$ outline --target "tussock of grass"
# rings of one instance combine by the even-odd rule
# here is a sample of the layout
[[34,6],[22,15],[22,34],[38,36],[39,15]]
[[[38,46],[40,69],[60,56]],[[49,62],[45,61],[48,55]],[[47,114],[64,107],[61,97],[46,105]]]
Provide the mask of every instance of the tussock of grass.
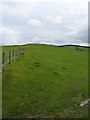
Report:
[[40,66],[40,63],[38,62],[33,63],[36,65],[34,66]]

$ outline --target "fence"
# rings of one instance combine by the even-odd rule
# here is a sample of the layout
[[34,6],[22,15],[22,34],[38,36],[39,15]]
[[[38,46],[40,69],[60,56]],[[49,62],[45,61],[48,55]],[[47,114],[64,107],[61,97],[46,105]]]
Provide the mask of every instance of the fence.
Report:
[[11,62],[15,61],[19,56],[23,54],[23,52],[28,48],[21,48],[17,51],[13,49],[14,50],[9,50],[8,55],[8,57],[6,61],[5,58],[5,52],[2,53],[2,71],[3,73],[5,69],[8,64],[11,64]]

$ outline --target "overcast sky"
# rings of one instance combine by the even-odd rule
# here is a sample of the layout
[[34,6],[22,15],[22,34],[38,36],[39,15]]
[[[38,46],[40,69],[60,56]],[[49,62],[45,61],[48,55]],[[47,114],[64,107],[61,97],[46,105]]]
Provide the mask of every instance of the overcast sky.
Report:
[[17,2],[10,2],[3,2],[6,0],[2,0],[4,1],[0,3],[0,13],[2,20],[0,23],[2,22],[2,24],[0,24],[0,34],[2,42],[0,40],[0,45],[7,45],[18,44],[31,43],[52,44],[57,45],[70,44],[87,45],[88,43],[88,1],[86,0],[25,0],[21,0],[24,2],[22,2],[15,0],[13,0]]

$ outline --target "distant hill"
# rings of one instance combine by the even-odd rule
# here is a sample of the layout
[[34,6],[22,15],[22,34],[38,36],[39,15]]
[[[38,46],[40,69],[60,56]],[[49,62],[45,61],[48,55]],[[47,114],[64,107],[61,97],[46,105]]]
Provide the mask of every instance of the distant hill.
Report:
[[16,46],[29,45],[46,45],[58,47],[62,47],[69,46],[73,47],[77,46],[78,47],[82,47],[89,48],[90,46],[78,45],[72,45],[74,44],[70,45],[72,44],[62,45],[58,45],[48,44],[44,44],[32,43],[25,43],[27,44],[17,45],[0,45],[1,47],[6,46]]
[[78,45],[59,45],[61,46],[57,46],[55,47],[60,47],[69,46],[76,47],[74,46],[81,47],[89,48],[90,46],[86,46]]

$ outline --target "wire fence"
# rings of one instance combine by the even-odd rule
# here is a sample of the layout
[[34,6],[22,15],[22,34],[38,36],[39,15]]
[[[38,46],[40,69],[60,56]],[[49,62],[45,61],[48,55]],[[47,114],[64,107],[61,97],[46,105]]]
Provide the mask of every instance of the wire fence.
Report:
[[13,49],[14,50],[9,50],[8,52],[8,56],[6,60],[5,57],[6,55],[4,51],[2,54],[2,71],[3,73],[7,65],[12,63],[14,61],[21,55],[22,55],[27,48],[21,48],[17,51]]

